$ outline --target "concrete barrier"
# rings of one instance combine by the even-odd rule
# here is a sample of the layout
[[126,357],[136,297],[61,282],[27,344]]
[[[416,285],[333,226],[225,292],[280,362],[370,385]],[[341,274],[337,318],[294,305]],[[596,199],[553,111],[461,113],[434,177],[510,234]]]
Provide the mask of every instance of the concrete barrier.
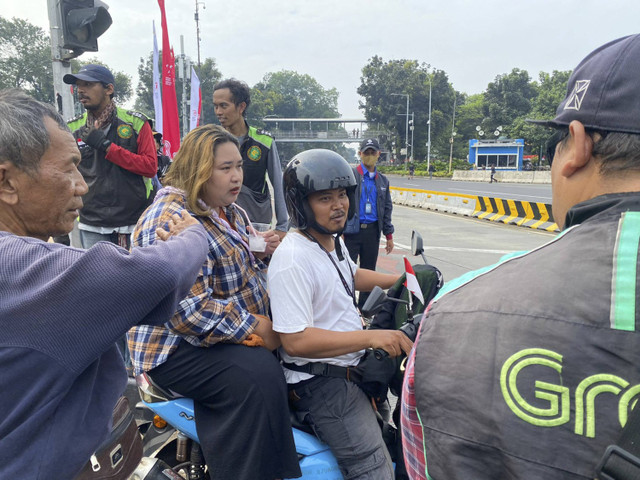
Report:
[[542,203],[453,193],[390,187],[392,202],[396,204],[470,216],[491,221],[554,232],[558,232],[559,228],[553,220],[550,205]]
[[478,196],[477,199],[476,209],[473,214],[474,217],[502,223],[515,225],[555,232],[560,231],[557,225],[553,220],[550,205],[538,202],[532,202],[516,200],[511,200],[492,197]]
[[431,191],[390,187],[392,199],[393,203],[409,206],[465,215],[472,216],[475,210],[478,197],[470,195]]

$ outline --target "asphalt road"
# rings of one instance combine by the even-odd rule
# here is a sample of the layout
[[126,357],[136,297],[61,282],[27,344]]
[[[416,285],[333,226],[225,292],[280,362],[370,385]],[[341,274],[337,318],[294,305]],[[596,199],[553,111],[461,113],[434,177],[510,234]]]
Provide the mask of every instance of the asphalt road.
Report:
[[428,177],[415,177],[410,180],[405,176],[395,175],[387,175],[391,185],[396,187],[429,190],[453,193],[459,193],[495,197],[516,200],[523,200],[551,204],[551,184],[530,184],[502,183],[474,182],[454,181],[447,179],[440,179],[434,178],[430,180]]
[[399,273],[403,271],[403,256],[407,256],[412,264],[423,262],[420,257],[411,257],[410,247],[412,230],[419,232],[423,238],[427,260],[440,269],[447,281],[469,271],[495,263],[504,255],[511,252],[533,249],[549,241],[554,237],[552,233],[465,217],[398,205],[394,205],[392,219],[395,228],[394,241],[396,247],[390,255],[386,255],[384,248],[384,241],[381,242],[377,270],[389,273]]

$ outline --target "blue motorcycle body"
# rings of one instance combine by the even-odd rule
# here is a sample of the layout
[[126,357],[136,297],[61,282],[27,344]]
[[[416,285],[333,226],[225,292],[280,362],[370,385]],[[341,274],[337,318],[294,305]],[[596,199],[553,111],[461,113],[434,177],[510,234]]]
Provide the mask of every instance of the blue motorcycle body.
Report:
[[[300,459],[300,466],[302,473],[301,480],[339,480],[343,479],[336,460],[328,446],[314,436],[293,427],[293,433],[296,450]],[[186,398],[178,398],[164,401],[157,401],[149,403],[143,400],[142,404],[159,416],[174,428],[199,444],[198,436],[196,430],[193,400]]]

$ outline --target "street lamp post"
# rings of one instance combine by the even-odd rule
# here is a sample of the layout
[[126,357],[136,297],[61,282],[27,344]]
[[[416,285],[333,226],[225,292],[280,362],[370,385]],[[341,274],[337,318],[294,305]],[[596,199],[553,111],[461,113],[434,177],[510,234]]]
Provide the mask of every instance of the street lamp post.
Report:
[[201,1],[195,0],[195,14],[194,16],[196,24],[197,34],[197,47],[198,69],[198,74],[201,65],[200,48],[200,43],[201,39],[200,36],[199,19],[199,15],[198,8],[201,4],[203,9],[207,9],[205,3]]
[[452,168],[452,160],[453,146],[454,136],[456,135],[455,128],[455,113],[457,97],[454,91],[454,103],[452,121],[452,127],[450,141],[450,148],[449,169],[449,174],[451,174]]
[[430,169],[430,161],[431,139],[431,110],[432,88],[431,78],[428,74],[429,86],[429,104],[428,127],[427,151],[427,171],[431,170]]
[[414,148],[414,130],[415,126],[414,119],[414,112],[412,112],[411,115],[410,125],[411,137],[411,152],[410,161],[413,162],[414,156],[413,158]]
[[393,93],[390,95],[395,96],[406,96],[407,100],[406,105],[406,111],[405,140],[405,159],[408,155],[409,151],[409,140],[408,136],[409,128],[409,94],[403,94]]

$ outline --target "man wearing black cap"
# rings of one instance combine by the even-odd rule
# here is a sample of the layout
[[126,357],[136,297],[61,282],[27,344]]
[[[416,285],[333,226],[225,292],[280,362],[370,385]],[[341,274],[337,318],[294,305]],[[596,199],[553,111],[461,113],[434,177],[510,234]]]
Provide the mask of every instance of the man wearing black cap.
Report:
[[[344,231],[344,239],[351,258],[355,263],[359,262],[360,268],[375,270],[377,261],[381,233],[385,235],[386,241],[385,251],[388,255],[394,249],[393,236],[394,228],[391,222],[392,204],[388,179],[377,171],[376,167],[380,154],[380,146],[378,140],[373,138],[367,138],[361,144],[359,154],[362,163],[353,169],[357,182],[356,197],[357,201],[355,215],[348,223]],[[362,292],[359,296],[358,307],[363,306],[368,294]]]
[[144,115],[117,107],[113,100],[115,81],[111,72],[103,66],[90,64],[82,67],[78,73],[64,75],[63,82],[76,86],[79,99],[86,111],[83,115],[72,120],[68,124],[77,140],[83,158],[79,168],[90,189],[83,199],[85,205],[80,211],[79,229],[82,246],[87,249],[99,241],[109,241],[129,249],[130,236],[140,215],[149,204],[152,187],[151,180],[157,173],[157,160],[155,144],[151,129]]
[[[139,217],[152,200],[152,179],[157,173],[158,162],[152,130],[144,115],[117,107],[113,100],[115,81],[111,72],[103,66],[90,64],[82,67],[78,73],[64,75],[63,82],[76,86],[79,99],[86,111],[83,115],[71,120],[68,125],[77,141],[82,157],[78,168],[89,187],[88,193],[83,196],[84,207],[80,210],[78,227],[83,248],[89,248],[100,241],[107,241],[129,249],[131,235]],[[117,344],[130,371],[132,366],[125,337]]]
[[[637,439],[619,443],[633,455],[618,454],[607,457],[606,475],[595,468],[608,445],[614,444],[627,422],[637,424],[632,412],[640,394],[640,129],[640,35],[633,35],[605,44],[586,57],[570,75],[567,93],[554,120],[537,122],[555,129],[547,155],[551,166],[554,219],[563,230],[554,240],[531,252],[520,253],[449,283],[431,305],[406,370],[402,410],[406,464],[413,479],[550,479],[639,478]],[[613,473],[621,467],[630,469],[628,477]]]

